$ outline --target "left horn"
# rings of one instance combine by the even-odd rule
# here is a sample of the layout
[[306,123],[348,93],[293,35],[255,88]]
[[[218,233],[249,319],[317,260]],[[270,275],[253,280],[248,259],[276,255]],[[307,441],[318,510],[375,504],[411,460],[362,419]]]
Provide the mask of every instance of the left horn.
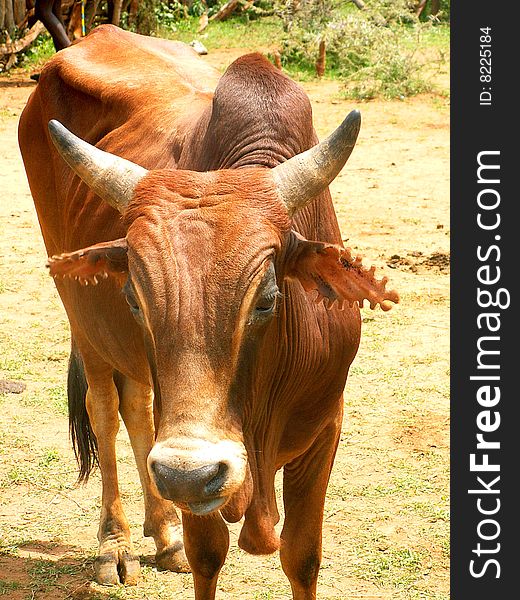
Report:
[[102,150],[84,141],[73,134],[57,120],[51,120],[48,125],[50,136],[59,153],[62,157],[74,171],[94,192],[122,214],[133,197],[136,186],[148,171],[132,162]]
[[337,176],[347,161],[354,147],[361,124],[361,116],[359,111],[355,110],[350,113],[336,130],[324,140],[308,150],[291,158],[285,162],[273,168],[272,172],[278,192],[290,215],[292,215],[321,193]]

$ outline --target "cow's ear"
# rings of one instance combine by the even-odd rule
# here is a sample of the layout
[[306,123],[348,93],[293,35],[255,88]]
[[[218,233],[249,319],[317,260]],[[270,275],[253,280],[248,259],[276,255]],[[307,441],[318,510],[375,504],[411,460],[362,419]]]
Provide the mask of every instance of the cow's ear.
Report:
[[361,257],[353,255],[351,249],[332,244],[314,241],[309,241],[293,231],[289,244],[286,273],[287,277],[299,280],[306,291],[318,291],[316,302],[324,301],[325,306],[330,309],[336,301],[341,309],[345,302],[351,306],[357,301],[361,306],[366,299],[373,310],[379,304],[384,311],[389,310],[393,303],[399,302],[398,292],[386,290],[387,277],[377,280],[375,276],[375,267],[367,268],[363,265]]
[[51,276],[55,278],[72,278],[78,281],[83,285],[96,285],[100,280],[109,276],[115,277],[122,286],[128,275],[127,243],[126,238],[98,244],[72,252],[54,256],[49,259],[47,265]]

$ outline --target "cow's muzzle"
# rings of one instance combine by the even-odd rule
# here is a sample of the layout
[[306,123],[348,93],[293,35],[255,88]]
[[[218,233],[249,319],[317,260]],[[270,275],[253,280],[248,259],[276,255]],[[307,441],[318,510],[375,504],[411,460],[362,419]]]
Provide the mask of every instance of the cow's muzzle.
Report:
[[231,442],[212,443],[190,440],[180,444],[177,439],[175,445],[156,443],[148,458],[148,469],[160,493],[164,498],[172,501],[181,508],[198,515],[205,515],[217,510],[223,506],[232,494],[238,490],[244,481],[246,470],[246,452],[242,444]]

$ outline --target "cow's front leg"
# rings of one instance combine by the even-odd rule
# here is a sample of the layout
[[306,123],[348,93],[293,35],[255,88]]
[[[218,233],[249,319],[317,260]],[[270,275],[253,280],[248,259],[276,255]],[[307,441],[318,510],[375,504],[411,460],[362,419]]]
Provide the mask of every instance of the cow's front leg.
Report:
[[153,537],[157,548],[156,557],[156,564],[159,568],[179,572],[190,572],[184,549],[181,523],[173,503],[161,497],[150,477],[147,467],[147,459],[154,442],[153,403],[153,393],[149,386],[142,385],[126,377],[122,384],[120,412],[125,423],[132,446],[144,495],[145,511],[144,535]]
[[214,513],[205,517],[199,517],[183,512],[183,520],[184,541],[186,553],[193,574],[195,594],[195,600],[214,600],[219,573],[225,561],[229,545],[229,531],[220,513]]
[[291,584],[293,600],[315,600],[317,579],[321,561],[322,526],[325,496],[331,469],[339,438],[340,424],[327,428],[303,456],[284,467],[283,493],[285,512],[285,519],[281,537],[280,555],[283,569]]
[[86,399],[86,406],[92,429],[96,437],[98,446],[98,457],[102,481],[102,507],[98,534],[99,546],[99,554],[95,562],[96,580],[102,584],[111,585],[121,583],[136,584],[140,570],[139,559],[134,553],[131,542],[129,526],[121,504],[118,486],[115,445],[116,437],[119,427],[119,396],[111,376],[89,378],[87,373],[88,389]]

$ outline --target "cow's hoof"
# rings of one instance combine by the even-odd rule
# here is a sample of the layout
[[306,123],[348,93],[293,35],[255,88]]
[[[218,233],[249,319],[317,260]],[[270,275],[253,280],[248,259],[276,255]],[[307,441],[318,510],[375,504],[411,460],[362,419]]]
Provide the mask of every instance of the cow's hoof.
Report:
[[121,583],[128,585],[136,585],[138,581],[140,573],[140,567],[139,558],[125,551],[120,553],[113,553],[101,555],[96,558],[94,565],[96,581],[102,585],[117,585]]
[[160,552],[156,552],[156,565],[159,570],[167,570],[180,573],[189,573],[191,570],[186,557],[183,546],[179,547],[179,543],[166,548]]

